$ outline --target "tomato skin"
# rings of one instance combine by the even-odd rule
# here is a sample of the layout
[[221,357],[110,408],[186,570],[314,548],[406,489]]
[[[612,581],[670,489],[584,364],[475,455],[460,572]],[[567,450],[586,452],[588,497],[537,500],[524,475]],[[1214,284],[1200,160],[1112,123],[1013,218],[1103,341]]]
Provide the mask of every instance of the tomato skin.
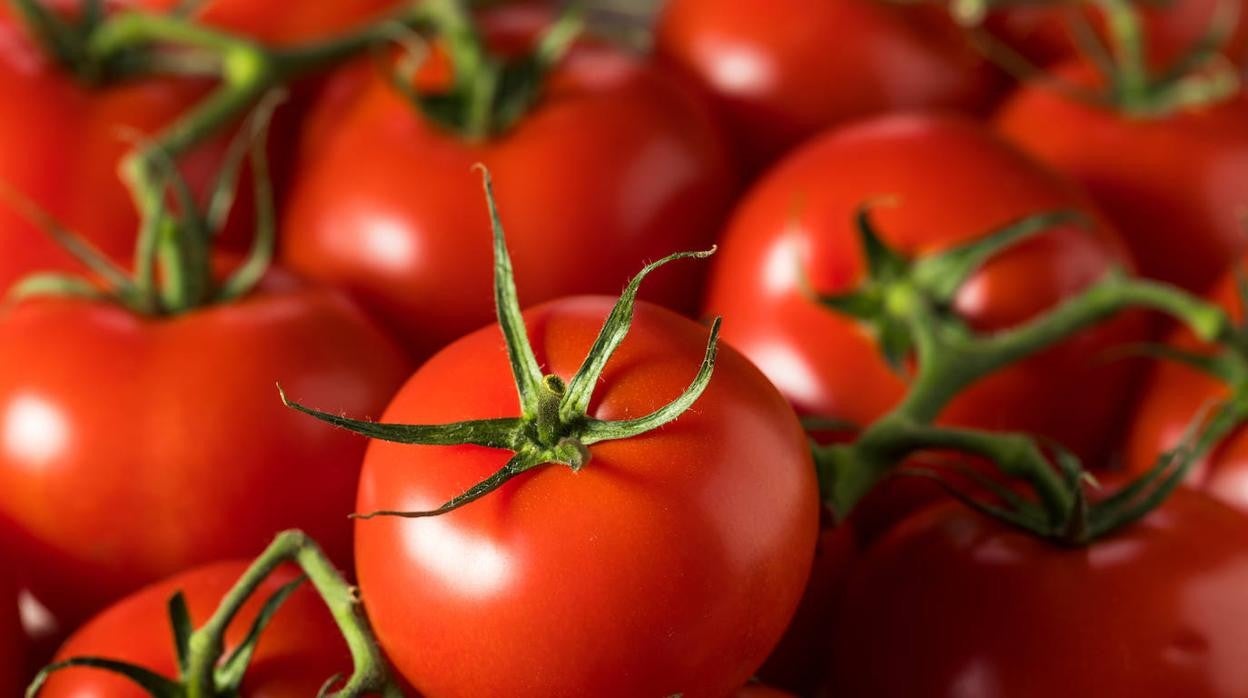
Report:
[[[1227,386],[1220,380],[1182,364],[1171,361],[1158,361],[1142,392],[1125,444],[1125,461],[1129,474],[1142,474],[1151,469],[1161,455],[1179,445],[1192,421],[1204,411],[1211,409],[1229,394]],[[1187,484],[1242,511],[1248,511],[1248,429],[1241,427],[1232,432],[1205,457],[1193,464]],[[1227,274],[1210,294],[1210,299],[1226,310],[1236,322],[1243,321],[1243,308],[1238,296],[1234,274]],[[1208,347],[1199,343],[1188,331],[1179,329],[1171,336],[1169,344],[1183,350],[1207,353]]]
[[[657,31],[658,50],[664,57],[696,77],[715,100],[751,168],[757,172],[806,139],[827,128],[865,115],[924,107],[944,107],[976,112],[986,107],[995,91],[995,75],[941,9],[916,7],[900,8],[865,0],[673,0],[665,5]],[[828,50],[834,37],[836,50]]]
[[[1248,203],[1248,176],[1241,165],[1248,157],[1248,97],[1242,93],[1221,105],[1183,112],[1161,119],[1130,119],[1100,108],[1083,105],[1038,86],[1022,88],[995,118],[998,129],[1030,153],[1084,185],[1124,237],[1145,276],[1170,282],[1192,291],[1203,292],[1223,274],[1244,249],[1242,222],[1238,210]],[[1073,63],[1055,72],[1080,84],[1096,83],[1088,68]]]
[[[619,292],[640,260],[656,259],[674,251],[709,247],[735,192],[734,168],[708,107],[682,82],[640,58],[588,44],[577,49],[551,77],[544,101],[508,134],[474,146],[431,125],[376,72],[349,71],[342,78],[355,84],[332,86],[305,139],[302,175],[295,181],[284,221],[284,261],[298,272],[350,290],[395,328],[415,355],[424,356],[493,318],[489,223],[474,165],[482,162],[491,169],[516,268],[530,271],[519,280],[520,296],[534,303],[573,293]],[[698,269],[656,274],[642,296],[678,308],[692,311],[702,284]],[[497,9],[482,21],[492,33],[532,35],[546,13],[522,7]]]
[[1230,696],[1248,693],[1240,652],[1248,638],[1248,600],[1241,591],[1248,582],[1248,518],[1202,494],[1181,490],[1143,521],[1085,549],[1061,549],[951,503],[919,512],[867,552],[851,572],[833,629],[833,674],[826,695],[915,696],[955,695],[1048,696]]
[[[286,45],[305,43],[338,35],[371,21],[376,21],[402,5],[402,0],[322,0],[301,4],[296,11],[283,3],[248,0],[207,0],[193,17],[206,25],[256,38],[269,44]],[[156,11],[168,11],[177,7],[180,0],[139,0],[145,8]]]
[[[18,615],[17,590],[7,576],[0,579],[0,694],[17,696],[23,693],[25,686],[26,636]],[[5,576],[13,573],[10,569],[4,571]]]
[[787,693],[783,691],[758,684],[752,684],[744,687],[734,694],[734,698],[793,698],[792,694]]
[[318,540],[339,564],[350,559],[350,528],[347,520],[365,441],[302,417],[282,406],[274,382],[311,401],[357,414],[378,414],[409,369],[396,346],[342,296],[275,276],[266,289],[233,305],[217,306],[166,320],[142,319],[112,305],[64,300],[35,301],[15,306],[0,321],[0,451],[0,534],[13,539],[31,567],[30,590],[62,621],[70,623],[145,584],[196,564],[252,553],[282,529],[301,527]]
[[[884,196],[897,197],[898,205],[875,208],[875,221],[885,241],[906,254],[930,253],[971,239],[1025,215],[1056,209],[1092,210],[1072,187],[975,123],[957,118],[914,114],[877,118],[840,129],[812,142],[775,169],[747,195],[721,241],[721,250],[714,260],[706,313],[725,316],[724,339],[751,358],[802,413],[836,418],[862,425],[875,421],[901,399],[907,386],[881,358],[874,342],[858,324],[816,304],[802,290],[802,269],[819,292],[831,293],[847,289],[862,275],[862,257],[852,217],[858,206]],[[1016,429],[1053,437],[1087,457],[1106,448],[1134,372],[1128,364],[1107,364],[1098,358],[1107,348],[1144,337],[1141,319],[1127,315],[1087,331],[1039,355],[976,384],[955,400],[941,417],[943,422],[993,429]],[[1070,227],[1034,238],[996,257],[965,286],[954,305],[974,328],[994,330],[1016,325],[1085,288],[1114,265],[1130,265],[1115,234],[1097,219],[1091,231]]]
[[[399,672],[424,694],[440,696],[663,696],[681,693],[691,698],[729,696],[749,678],[776,642],[797,605],[811,567],[818,526],[817,484],[802,430],[784,400],[746,360],[725,345],[707,390],[689,412],[660,430],[632,439],[593,445],[591,461],[577,474],[564,466],[546,466],[520,476],[481,500],[435,519],[383,518],[356,522],[356,561],[361,589],[380,641]],[[694,376],[705,346],[707,329],[651,304],[640,303],[630,335],[606,367],[589,414],[603,420],[640,416],[676,397]],[[519,409],[500,330],[492,326],[459,340],[425,364],[400,391],[383,418],[389,422],[422,423],[517,415]],[[374,441],[366,454],[357,510],[432,508],[499,469],[511,454],[478,447],[409,447]],[[581,297],[544,304],[524,314],[540,366],[567,380],[579,366],[613,302],[605,297]]]
[[[178,590],[184,593],[194,627],[204,624],[250,564],[240,561],[215,563],[186,572],[141,589],[99,614],[75,632],[57,653],[57,661],[72,657],[92,656],[123,660],[174,679],[178,676],[174,646],[168,617],[168,601]],[[306,698],[317,693],[323,683],[336,673],[349,675],[352,660],[329,613],[313,587],[306,582],[287,599],[267,627],[247,672],[241,693],[251,698]],[[54,673],[39,696],[50,698],[145,698],[148,694],[126,679],[98,669],[74,668]],[[294,567],[281,567],[265,580],[244,606],[226,633],[226,653],[232,651],[242,639],[266,600],[283,585],[299,576]]]

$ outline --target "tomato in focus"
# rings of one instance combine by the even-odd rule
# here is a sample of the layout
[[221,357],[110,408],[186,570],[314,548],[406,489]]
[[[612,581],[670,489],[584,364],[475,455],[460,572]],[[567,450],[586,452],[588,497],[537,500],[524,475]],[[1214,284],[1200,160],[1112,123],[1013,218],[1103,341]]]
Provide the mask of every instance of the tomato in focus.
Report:
[[733,139],[753,171],[759,171],[808,138],[832,126],[867,115],[914,108],[951,108],[975,113],[987,108],[997,89],[997,76],[943,10],[933,7],[895,5],[867,0],[673,0],[665,4],[657,30],[658,51],[670,62],[696,77],[708,92],[731,127]]
[[[185,596],[193,625],[199,628],[212,614],[249,565],[244,562],[219,562],[186,572],[147,587],[113,605],[76,631],[57,653],[57,662],[73,657],[91,656],[122,660],[173,679],[179,676],[168,612],[169,599],[180,590]],[[249,698],[305,698],[315,695],[331,676],[350,674],[351,657],[324,603],[307,581],[284,602],[265,630],[246,673],[242,693]],[[77,667],[54,672],[39,695],[43,698],[147,698],[149,694],[125,678],[100,669]],[[227,656],[241,642],[266,600],[282,586],[299,576],[294,567],[281,567],[266,579],[246,602],[225,634]]]
[[[819,497],[805,437],[790,407],[758,371],[729,347],[721,346],[712,380],[691,409],[669,425],[639,437],[590,445],[591,458],[578,473],[558,464],[527,471],[485,497],[449,513],[426,519],[375,518],[356,522],[356,568],[373,627],[395,667],[416,689],[433,696],[665,696],[682,692],[687,698],[726,697],[745,683],[780,638],[807,581],[818,531]],[[703,359],[707,328],[652,305],[639,303],[630,333],[607,365],[589,409],[590,417],[611,420],[648,414],[683,392]],[[518,415],[518,401],[499,326],[470,334],[433,357],[403,387],[382,418],[387,423],[427,424]],[[356,510],[430,510],[500,469],[510,454],[481,447],[406,446],[377,441],[368,446]],[[580,365],[614,302],[606,297],[581,297],[544,304],[524,313],[530,339],[543,371],[567,380]]]
[[[413,354],[423,357],[493,318],[489,219],[480,204],[479,182],[469,168],[483,162],[493,173],[516,267],[530,272],[519,280],[520,297],[537,302],[574,293],[616,293],[630,278],[637,260],[660,258],[676,250],[708,248],[732,201],[736,179],[727,147],[708,109],[689,86],[643,59],[599,44],[580,44],[550,76],[541,103],[508,132],[480,143],[470,143],[430,122],[377,71],[346,70],[306,127],[302,162],[284,216],[283,259],[288,266],[309,277],[349,290],[397,331]],[[549,11],[529,6],[495,8],[482,17],[486,33],[503,46],[527,45],[548,22]],[[642,296],[678,309],[694,310],[701,290],[701,274],[657,272]],[[437,83],[437,60],[420,79]]]
[[[1197,293],[1208,291],[1245,249],[1242,212],[1248,198],[1248,95],[1239,93],[1227,102],[1155,118],[1127,116],[1109,109],[1083,104],[1039,84],[1023,87],[996,115],[998,129],[1029,153],[1083,185],[1121,233],[1144,276],[1165,281]],[[1097,85],[1097,79],[1087,66],[1072,63],[1054,72],[1080,85]]]
[[835,624],[831,625],[833,674],[824,695],[902,697],[968,694],[1014,696],[1183,696],[1193,698],[1239,695],[1248,692],[1248,678],[1242,670],[1242,649],[1248,641],[1248,598],[1241,592],[1248,583],[1248,518],[1205,495],[1181,489],[1141,521],[1086,548],[1062,548],[951,503],[917,513],[864,554],[849,576]]
[[329,407],[361,414],[378,414],[410,370],[396,346],[342,296],[274,272],[259,291],[235,304],[218,305],[171,318],[142,318],[111,304],[74,300],[29,300],[0,314],[0,492],[0,540],[12,541],[32,574],[24,583],[67,626],[135,589],[194,565],[255,552],[281,530],[298,526],[316,538],[339,565],[350,560],[350,514],[364,440],[301,418],[283,407],[274,382],[316,397]]
[[[748,194],[721,241],[721,251],[714,261],[706,314],[724,316],[724,338],[758,365],[803,414],[869,425],[900,401],[907,384],[888,366],[870,335],[854,321],[818,304],[803,291],[803,274],[820,294],[848,290],[863,274],[863,256],[853,218],[861,205],[888,197],[894,201],[874,207],[874,221],[885,242],[906,255],[929,254],[978,237],[1025,216],[1060,209],[1077,209],[1092,216],[1091,231],[1068,225],[1028,240],[991,259],[960,291],[953,309],[975,329],[989,331],[1017,326],[1085,288],[1115,266],[1131,265],[1121,243],[1074,187],[977,124],[958,118],[914,114],[880,117],[836,130],[802,148],[768,175]],[[1128,314],[1083,332],[1049,350],[983,380],[956,398],[942,415],[942,422],[994,430],[1020,430],[1054,438],[1088,458],[1110,447],[1135,370],[1129,363],[1104,361],[1108,349],[1147,337],[1142,317]]]

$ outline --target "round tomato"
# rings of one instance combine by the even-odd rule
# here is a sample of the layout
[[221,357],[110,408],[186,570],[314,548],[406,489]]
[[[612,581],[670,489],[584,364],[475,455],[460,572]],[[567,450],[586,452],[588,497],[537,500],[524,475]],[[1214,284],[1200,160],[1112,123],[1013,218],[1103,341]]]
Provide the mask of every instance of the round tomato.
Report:
[[[1022,88],[1003,108],[995,121],[1001,131],[1034,156],[1082,183],[1122,234],[1145,276],[1170,282],[1194,291],[1206,291],[1245,247],[1241,211],[1248,202],[1248,171],[1239,165],[1248,160],[1248,95],[1241,93],[1221,104],[1154,118],[1125,115],[1114,110],[1083,104],[1039,84]],[[1093,72],[1081,64],[1070,64],[1055,73],[1083,85],[1097,85]]]
[[[351,290],[399,332],[416,355],[425,355],[492,319],[489,219],[480,204],[479,180],[469,169],[482,162],[493,172],[516,266],[531,272],[519,281],[521,297],[539,301],[579,292],[616,292],[626,283],[637,260],[658,258],[677,250],[709,247],[735,192],[732,164],[708,109],[684,84],[641,58],[599,45],[577,47],[550,75],[542,101],[510,131],[480,143],[468,142],[430,122],[378,71],[347,71],[312,118],[304,145],[304,159],[287,205],[283,231],[284,261],[300,273]],[[496,9],[482,20],[501,44],[533,37],[549,13],[524,6]],[[680,309],[693,309],[700,287],[699,273],[657,273],[643,296]]]
[[[0,6],[0,120],[0,187],[39,206],[117,260],[128,260],[139,223],[132,200],[117,172],[120,159],[135,146],[127,133],[152,134],[160,131],[207,94],[207,83],[193,80],[151,79],[92,89],[48,57],[4,4]],[[0,295],[19,279],[34,272],[80,269],[76,262],[10,204],[0,202]],[[182,160],[184,174],[196,190],[206,189],[222,161],[229,138],[223,136],[209,141]]]
[[[1150,470],[1162,455],[1180,444],[1194,419],[1228,395],[1228,388],[1221,380],[1184,364],[1160,360],[1145,388],[1126,443],[1126,464],[1129,472],[1141,474]],[[1230,434],[1204,458],[1194,464],[1187,483],[1239,509],[1248,511],[1248,429],[1240,428]],[[1238,321],[1244,316],[1233,275],[1227,275],[1216,287],[1211,297]],[[1190,334],[1180,329],[1171,340],[1171,344],[1185,350],[1201,352],[1202,348]]]
[[[820,305],[802,291],[804,274],[820,293],[846,291],[859,281],[865,267],[853,216],[860,205],[890,196],[896,203],[874,208],[875,223],[887,244],[907,255],[923,255],[969,241],[1025,216],[1057,209],[1091,210],[1073,187],[968,119],[895,114],[840,129],[808,145],[775,169],[748,194],[723,238],[712,276],[706,313],[724,316],[724,338],[758,365],[802,413],[867,425],[895,406],[905,393],[907,382],[889,367],[869,334],[854,321]],[[1049,350],[978,383],[955,400],[941,417],[944,422],[990,429],[1027,431],[1051,436],[1089,458],[1109,445],[1135,367],[1103,360],[1106,349],[1143,337],[1140,317],[1125,316],[1082,333]],[[961,290],[953,308],[973,327],[986,332],[1019,324],[1085,288],[1114,266],[1130,264],[1120,242],[1106,226],[1096,221],[1090,231],[1068,226],[1028,240],[990,260]]]
[[[259,2],[252,0],[208,0],[199,3],[193,18],[206,25],[240,33],[268,43],[282,45],[305,43],[338,35],[371,21],[379,21],[387,12],[403,5],[403,0],[319,0],[301,5],[295,10],[281,3]],[[149,9],[165,11],[175,9],[184,0],[131,0]]]
[[[373,626],[394,666],[420,691],[435,696],[683,696],[721,698],[744,684],[774,647],[796,607],[810,569],[818,528],[819,501],[814,470],[802,430],[786,402],[756,369],[729,347],[721,347],[710,385],[687,413],[665,427],[638,437],[591,445],[590,459],[578,473],[558,464],[527,471],[478,501],[433,519],[377,518],[356,523],[356,569]],[[683,392],[703,358],[707,329],[658,307],[640,303],[630,333],[606,366],[588,415],[611,421],[648,414]],[[471,333],[436,355],[409,380],[382,417],[388,423],[424,424],[519,415],[518,399],[498,326]],[[432,509],[500,469],[510,454],[481,447],[410,446],[374,441],[366,454],[357,511]],[[606,297],[580,297],[541,305],[524,316],[542,370],[567,380],[577,370],[613,304]]]
[[[189,571],[145,588],[111,606],[74,633],[57,653],[56,661],[87,656],[121,660],[175,680],[179,675],[168,611],[169,599],[179,591],[184,594],[193,625],[198,628],[210,617],[247,568],[246,562],[220,562]],[[242,688],[242,695],[269,698],[306,698],[317,694],[322,685],[334,674],[349,675],[352,666],[349,652],[324,603],[307,582],[286,599],[266,628],[248,668]],[[76,667],[55,672],[40,693],[41,698],[79,698],[85,696],[116,698],[146,698],[149,694],[121,676],[100,669]],[[243,639],[267,598],[299,575],[294,567],[281,567],[266,579],[246,602],[226,632],[226,657]]]
[[829,127],[860,116],[908,108],[947,107],[976,111],[985,108],[995,91],[995,75],[944,12],[934,7],[903,7],[867,0],[674,0],[666,4],[657,29],[658,50],[669,60],[693,74],[710,93],[731,126],[734,139],[755,171],[766,166],[803,140]]
[[145,584],[196,564],[249,553],[263,546],[280,530],[299,526],[318,539],[339,565],[350,559],[349,512],[365,441],[291,413],[280,403],[275,381],[341,410],[377,415],[410,370],[396,346],[342,296],[273,274],[263,289],[234,304],[218,305],[167,318],[142,318],[111,304],[72,300],[33,300],[7,310],[0,317],[0,534],[13,539],[31,571],[30,590],[62,621],[70,623]]
[[1242,649],[1248,640],[1248,517],[1198,493],[1181,490],[1145,519],[1085,548],[1060,548],[952,503],[918,512],[862,556],[850,573],[831,632],[833,673],[826,695],[897,697],[949,695],[1048,696],[1228,696],[1248,694],[1248,677],[1242,670]]
[[[1075,58],[1080,54],[1069,28],[1070,8],[1059,3],[1029,5],[1024,3],[995,10],[987,21],[991,31],[1026,56],[1042,64],[1049,64]],[[1143,25],[1144,37],[1151,64],[1159,68],[1165,68],[1192,50],[1211,29],[1220,5],[1225,5],[1224,0],[1172,0],[1162,3],[1136,3]],[[1248,13],[1238,10],[1223,51],[1236,65],[1248,60]],[[1090,8],[1086,13],[1098,27],[1103,25],[1102,14]]]

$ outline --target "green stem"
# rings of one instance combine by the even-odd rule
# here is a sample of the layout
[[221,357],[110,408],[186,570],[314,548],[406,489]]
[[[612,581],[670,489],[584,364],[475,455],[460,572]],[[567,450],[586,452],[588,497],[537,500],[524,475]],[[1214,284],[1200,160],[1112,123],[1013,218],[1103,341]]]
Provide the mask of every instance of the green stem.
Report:
[[355,589],[351,587],[329,561],[316,543],[300,531],[288,531],[281,534],[247,570],[237,583],[226,595],[210,619],[190,636],[186,682],[187,698],[216,698],[215,673],[218,662],[224,651],[225,632],[244,605],[268,576],[284,563],[295,562],[321,595],[348,645],[354,664],[353,673],[338,690],[327,694],[327,698],[352,698],[379,692],[388,698],[397,698],[402,695],[396,684],[392,681]]
[[1132,0],[1096,0],[1104,14],[1116,63],[1115,73],[1111,76],[1118,103],[1129,107],[1144,104],[1149,100],[1150,84],[1142,22],[1137,9],[1132,4]]

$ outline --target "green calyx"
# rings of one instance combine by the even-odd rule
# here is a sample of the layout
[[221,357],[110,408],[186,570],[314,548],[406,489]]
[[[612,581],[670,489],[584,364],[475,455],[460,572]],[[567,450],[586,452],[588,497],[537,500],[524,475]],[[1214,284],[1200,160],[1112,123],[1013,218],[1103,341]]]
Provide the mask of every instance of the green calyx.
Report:
[[88,49],[90,38],[106,20],[105,0],[81,0],[76,14],[69,16],[46,6],[42,0],[7,0],[13,12],[23,23],[32,36],[41,44],[45,53],[65,69],[85,83],[94,84],[103,82],[115,75],[130,56],[113,56],[109,61],[98,61]]
[[680,396],[650,414],[633,419],[613,421],[595,419],[587,414],[594,390],[610,358],[627,336],[633,317],[637,294],[644,279],[653,271],[677,259],[705,259],[715,251],[676,253],[644,267],[628,284],[612,310],[579,370],[568,380],[541,371],[526,330],[515,286],[513,271],[488,172],[481,168],[493,229],[494,251],[494,289],[497,315],[519,397],[520,415],[513,418],[489,419],[437,425],[409,425],[372,423],[323,412],[292,402],[282,391],[280,395],[287,406],[330,424],[375,439],[414,445],[475,445],[512,451],[513,457],[493,475],[434,510],[419,512],[389,511],[366,513],[360,519],[381,515],[414,518],[441,515],[482,498],[519,474],[549,464],[563,464],[576,471],[590,463],[590,446],[602,442],[636,437],[664,426],[686,412],[702,394],[712,377],[718,345],[719,318],[712,323],[704,359],[692,382]]
[[901,373],[916,348],[916,344],[926,333],[935,331],[947,334],[966,334],[965,321],[953,310],[958,291],[990,259],[1005,249],[1064,224],[1084,224],[1086,217],[1074,211],[1057,211],[1028,217],[1008,224],[980,238],[934,255],[911,259],[887,245],[872,219],[872,204],[859,207],[855,220],[867,273],[859,286],[843,293],[819,294],[806,285],[807,293],[827,308],[855,319],[872,333],[882,354],[893,369]]
[[[353,661],[353,672],[344,682],[338,677],[328,677],[317,698],[358,698],[369,695],[399,698],[402,694],[392,681],[355,590],[349,586],[312,539],[297,530],[281,533],[224,597],[212,616],[201,627],[194,628],[184,595],[179,591],[169,600],[168,611],[178,669],[176,680],[140,666],[104,657],[75,657],[44,667],[27,689],[26,698],[36,698],[53,674],[78,666],[105,670],[127,678],[154,698],[239,698],[246,672],[266,628],[292,593],[305,581],[310,581],[322,597],[348,645]],[[288,561],[297,564],[305,574],[279,588],[265,601],[241,642],[229,652],[225,651],[225,634],[247,601],[275,569]]]
[[[275,212],[266,154],[267,126],[280,97],[277,93],[261,104],[227,154],[226,161],[205,203],[197,200],[172,159],[159,149],[154,151],[152,186],[137,190],[138,203],[144,217],[139,230],[132,273],[122,268],[80,236],[66,228],[34,204],[11,190],[0,191],[12,206],[86,267],[92,278],[60,273],[36,273],[18,282],[8,291],[11,302],[36,297],[80,297],[115,303],[137,314],[156,316],[176,315],[214,304],[230,302],[248,294],[261,280],[273,258],[275,241]],[[219,282],[213,266],[212,252],[216,235],[224,227],[233,203],[243,163],[250,155],[257,215],[251,252],[229,276]]]
[[519,58],[505,59],[490,52],[462,0],[426,0],[416,8],[422,21],[444,44],[453,72],[452,84],[445,92],[423,93],[414,86],[415,76],[429,51],[420,41],[400,41],[407,50],[391,75],[394,87],[431,121],[471,142],[485,141],[508,131],[530,111],[541,98],[548,74],[561,62],[583,30],[584,23],[579,8],[571,5],[544,34],[533,50]]

